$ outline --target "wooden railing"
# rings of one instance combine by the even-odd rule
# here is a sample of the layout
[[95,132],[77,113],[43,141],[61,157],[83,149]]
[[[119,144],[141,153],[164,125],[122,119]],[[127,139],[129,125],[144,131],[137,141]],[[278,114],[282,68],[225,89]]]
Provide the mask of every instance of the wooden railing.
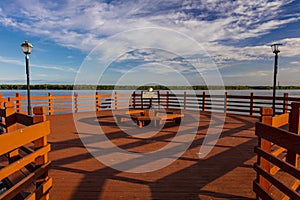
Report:
[[0,109],[0,115],[2,119],[1,125],[6,131],[0,135],[0,181],[2,181],[6,187],[2,191],[0,195],[0,200],[21,199],[26,199],[30,200],[41,199],[49,199],[49,191],[52,186],[52,179],[48,175],[48,171],[50,167],[50,163],[48,160],[48,153],[50,150],[50,144],[47,143],[47,135],[50,134],[50,125],[49,121],[46,121],[45,108],[41,107],[35,107],[33,110],[34,115],[33,117],[14,112],[15,108],[13,102],[7,102],[4,109]]
[[[272,107],[272,96],[258,96],[253,93],[246,95],[232,95],[226,92],[224,95],[210,95],[205,92],[194,94],[189,94],[185,92],[181,94],[171,94],[173,93],[163,91],[159,94],[158,98],[151,101],[152,105],[167,108],[175,108],[188,110],[215,111],[220,112],[253,115],[259,115],[260,109],[262,107]],[[74,95],[64,96],[54,96],[51,92],[45,96],[32,96],[31,98],[32,106],[44,106],[48,115],[65,113],[95,111],[99,111],[105,109],[137,108],[144,108],[149,107],[150,101],[149,99],[143,99],[141,93],[134,92],[131,94],[122,94],[118,93],[110,94],[104,94],[97,92],[94,94],[79,95],[75,92]],[[300,101],[300,98],[292,97],[290,98],[286,92],[283,96],[276,96],[276,114],[287,113],[291,108],[291,101]],[[15,97],[2,98],[0,93],[0,102],[14,102],[16,112],[27,113],[27,97],[16,93]]]
[[300,151],[300,103],[293,102],[291,106],[292,106],[291,112],[274,117],[272,117],[273,112],[272,108],[263,108],[261,111],[261,122],[257,122],[255,133],[258,137],[258,146],[254,148],[258,158],[257,162],[254,166],[254,168],[257,173],[257,178],[253,183],[253,190],[257,195],[257,199],[282,199],[286,200],[291,199],[300,199],[300,194],[296,191],[299,187],[300,183],[300,172],[298,162]]
[[[165,93],[160,93],[158,98],[152,100],[152,104],[156,104],[158,106],[162,106],[168,108],[177,108],[189,110],[196,110],[209,111],[213,110],[221,112],[230,113],[235,113],[251,115],[259,115],[261,107],[272,107],[272,96],[256,96],[252,91],[249,96],[237,95],[231,95],[227,92],[223,95],[210,95],[205,92],[198,94],[188,94],[185,92],[182,94],[172,94],[167,92]],[[287,113],[291,108],[291,101],[300,101],[300,98],[293,97],[289,97],[287,92],[282,97],[276,96],[276,113],[278,114]],[[150,101],[146,99],[142,99],[141,93],[132,93],[132,106],[135,108],[141,108],[149,106]]]

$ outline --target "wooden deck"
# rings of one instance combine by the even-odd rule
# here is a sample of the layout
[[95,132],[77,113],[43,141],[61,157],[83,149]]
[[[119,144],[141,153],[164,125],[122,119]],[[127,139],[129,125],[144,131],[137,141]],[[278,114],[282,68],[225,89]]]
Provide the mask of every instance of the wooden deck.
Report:
[[[219,140],[211,152],[203,159],[198,159],[198,153],[207,131],[211,119],[210,112],[202,112],[198,126],[198,131],[194,141],[190,147],[180,158],[170,165],[154,172],[140,173],[129,173],[116,170],[102,164],[89,153],[81,141],[75,127],[72,114],[56,115],[47,117],[51,122],[51,134],[47,137],[52,149],[48,158],[52,161],[52,167],[49,174],[53,179],[53,187],[50,192],[50,198],[54,200],[61,199],[155,199],[254,199],[255,195],[252,189],[252,182],[256,178],[256,174],[252,167],[256,159],[253,148],[257,145],[257,139],[254,133],[254,126],[258,118],[227,113],[226,122]],[[145,152],[157,150],[167,144],[174,136],[178,128],[172,125],[167,126],[151,138],[136,138],[126,135],[117,127],[110,111],[100,111],[97,115],[104,132],[113,143],[128,151]],[[90,126],[99,126],[98,122],[92,122]],[[184,113],[185,116],[192,115],[192,112]],[[214,118],[212,123],[218,123],[218,119]]]

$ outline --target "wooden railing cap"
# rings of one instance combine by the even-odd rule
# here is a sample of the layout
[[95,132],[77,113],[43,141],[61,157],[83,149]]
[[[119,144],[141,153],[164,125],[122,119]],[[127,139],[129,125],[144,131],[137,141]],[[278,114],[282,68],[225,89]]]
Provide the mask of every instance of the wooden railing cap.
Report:
[[14,103],[12,102],[5,102],[5,106],[4,104],[5,108],[10,108],[14,107]]
[[292,102],[291,105],[292,108],[300,108],[300,102]]
[[262,116],[270,116],[271,115],[272,117],[273,113],[273,109],[271,108],[267,108],[263,107],[265,108],[261,108],[260,113]]
[[42,115],[46,113],[46,107],[34,107],[33,109],[33,113],[36,115]]

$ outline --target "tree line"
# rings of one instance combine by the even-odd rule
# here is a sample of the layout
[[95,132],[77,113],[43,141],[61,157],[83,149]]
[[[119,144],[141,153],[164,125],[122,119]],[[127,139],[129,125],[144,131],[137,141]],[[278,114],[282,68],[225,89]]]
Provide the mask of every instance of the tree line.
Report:
[[[216,86],[205,86],[201,85],[195,86],[172,86],[152,85],[154,86],[148,85],[141,86],[127,85],[81,85],[59,84],[36,84],[30,86],[30,89],[35,90],[74,90],[72,89],[81,90],[147,90],[151,87],[155,90],[224,90],[222,89],[229,90],[269,90],[273,88],[272,86]],[[0,84],[0,90],[26,90],[28,85],[5,84]],[[287,90],[300,89],[300,86],[278,86],[277,89],[282,90]]]

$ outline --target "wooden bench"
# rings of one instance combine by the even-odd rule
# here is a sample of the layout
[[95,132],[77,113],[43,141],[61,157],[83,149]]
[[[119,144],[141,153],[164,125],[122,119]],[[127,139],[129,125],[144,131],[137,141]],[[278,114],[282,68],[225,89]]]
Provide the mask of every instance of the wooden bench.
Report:
[[126,112],[122,111],[117,112],[117,114],[115,114],[115,115],[117,122],[117,123],[121,123],[125,120],[130,119],[134,119],[136,115],[140,116],[144,115],[145,110],[137,109],[133,109],[135,110],[127,110]]
[[118,111],[115,115],[117,122],[117,123],[121,123],[129,119],[132,120],[137,123],[140,128],[147,125],[152,121],[154,122],[154,126],[157,127],[162,124],[166,121],[173,121],[178,125],[180,124],[181,120],[184,116],[183,114],[179,113],[173,113],[176,111],[170,110],[163,110],[157,109],[149,110],[147,109],[143,110],[139,109],[136,109],[132,110],[127,110],[126,112],[122,111]]
[[173,121],[178,125],[180,124],[181,120],[184,116],[184,114],[162,114],[164,115],[160,115],[150,116],[152,115],[144,116],[133,116],[132,118],[136,120],[140,128],[147,125],[152,121],[154,122],[154,126],[157,127],[162,124],[166,121]]

